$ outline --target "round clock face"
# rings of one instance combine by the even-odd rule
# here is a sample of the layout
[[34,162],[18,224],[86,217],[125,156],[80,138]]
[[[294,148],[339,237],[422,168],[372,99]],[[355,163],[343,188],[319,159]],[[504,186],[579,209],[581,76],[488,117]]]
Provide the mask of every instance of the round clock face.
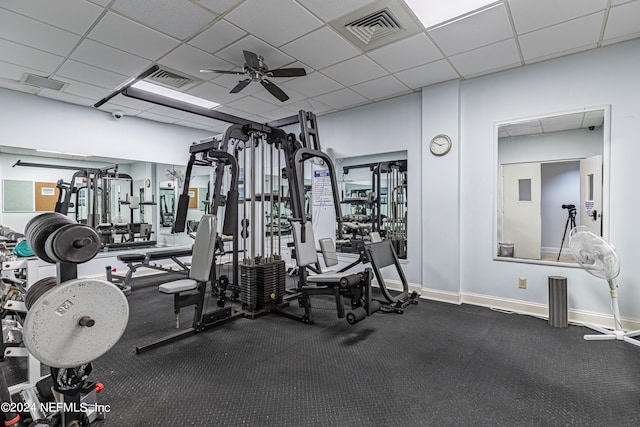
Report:
[[431,141],[430,144],[430,150],[434,155],[441,156],[447,154],[451,148],[452,142],[450,138],[446,135],[436,135]]

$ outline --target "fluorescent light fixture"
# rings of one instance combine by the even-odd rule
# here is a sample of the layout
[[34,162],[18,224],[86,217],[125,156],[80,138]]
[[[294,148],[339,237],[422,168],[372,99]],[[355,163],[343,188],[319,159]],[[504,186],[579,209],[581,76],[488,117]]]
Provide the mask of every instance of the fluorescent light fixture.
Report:
[[84,157],[89,157],[89,155],[87,154],[76,153],[68,152],[64,152],[63,154],[71,156]]
[[220,104],[207,100],[158,85],[141,80],[131,85],[131,87],[155,94],[187,103],[209,109],[213,109],[221,105]]
[[485,7],[492,4],[496,3],[496,1],[479,0],[452,0],[448,1],[438,0],[405,0],[405,2],[422,23],[426,29],[442,23]]
[[43,149],[36,149],[37,152],[49,153],[58,154],[64,154],[60,151],[51,150]]

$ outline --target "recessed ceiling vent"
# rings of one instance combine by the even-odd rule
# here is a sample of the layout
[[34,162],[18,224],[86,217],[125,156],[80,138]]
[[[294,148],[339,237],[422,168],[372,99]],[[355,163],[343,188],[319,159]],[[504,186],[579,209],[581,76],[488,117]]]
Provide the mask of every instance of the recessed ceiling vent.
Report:
[[379,0],[329,23],[333,28],[363,51],[374,49],[418,33],[421,29],[405,9],[397,0]]
[[395,17],[387,8],[364,17],[345,25],[345,28],[362,42],[367,45],[381,38],[386,37],[396,32],[403,30]]
[[160,65],[161,68],[144,79],[147,81],[159,84],[169,88],[183,90],[185,90],[194,86],[201,82],[201,80],[190,77]]
[[56,80],[50,78],[29,73],[24,73],[20,81],[21,83],[41,88],[45,88],[54,90],[58,91],[67,86],[67,83]]

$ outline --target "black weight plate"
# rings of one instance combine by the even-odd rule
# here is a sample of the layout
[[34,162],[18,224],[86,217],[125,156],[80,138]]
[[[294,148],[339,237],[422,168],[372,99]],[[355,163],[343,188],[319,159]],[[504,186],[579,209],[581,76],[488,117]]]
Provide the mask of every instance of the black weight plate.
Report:
[[32,307],[34,302],[39,298],[47,291],[52,288],[58,283],[55,277],[47,277],[37,281],[28,288],[26,293],[24,301],[28,311]]
[[59,262],[80,264],[90,260],[101,250],[101,240],[95,229],[87,225],[74,223],[72,224],[67,224],[54,231],[47,239],[45,243],[45,249],[48,257]]
[[52,212],[48,212],[39,215],[28,222],[25,228],[25,234],[29,245],[36,255],[43,260],[50,263],[55,263],[56,261],[48,256],[45,249],[45,244],[48,237],[51,234],[56,230],[66,224],[73,223],[73,220],[59,213]]

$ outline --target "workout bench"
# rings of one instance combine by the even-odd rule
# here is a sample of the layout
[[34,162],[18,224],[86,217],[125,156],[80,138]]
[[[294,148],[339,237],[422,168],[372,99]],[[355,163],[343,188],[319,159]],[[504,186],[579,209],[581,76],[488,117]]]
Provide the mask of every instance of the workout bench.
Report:
[[[379,309],[379,303],[371,300],[371,287],[372,273],[370,267],[358,273],[336,272],[320,272],[313,231],[310,223],[304,225],[296,221],[292,221],[294,242],[297,263],[300,268],[299,300],[305,311],[302,321],[309,324],[313,324],[313,319],[310,296],[325,295],[334,296],[338,318],[347,318],[348,323],[353,324],[372,314]],[[325,256],[325,265],[329,267],[339,264],[332,239],[321,239],[320,244]],[[352,311],[345,315],[343,297],[350,297]],[[307,275],[307,268],[319,274]]]
[[[148,268],[166,272],[171,272],[189,274],[189,265],[178,258],[192,255],[192,248],[182,248],[180,249],[172,249],[143,253],[134,253],[118,255],[116,259],[128,265],[128,272],[123,276],[118,276],[113,274],[111,266],[105,266],[106,272],[107,280],[122,288],[125,293],[129,293],[131,289],[130,282],[134,273],[140,268]],[[175,269],[155,263],[155,261],[164,260],[171,259],[181,269]]]

